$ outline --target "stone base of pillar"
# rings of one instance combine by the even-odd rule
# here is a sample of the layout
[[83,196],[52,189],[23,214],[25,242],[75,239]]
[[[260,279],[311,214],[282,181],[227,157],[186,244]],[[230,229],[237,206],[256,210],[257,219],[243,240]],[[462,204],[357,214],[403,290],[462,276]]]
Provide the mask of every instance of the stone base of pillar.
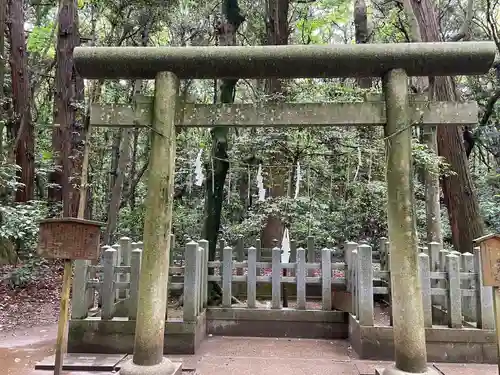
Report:
[[[375,375],[417,375],[417,373],[412,373],[403,371],[398,369],[393,365],[384,369],[376,369],[375,371]],[[426,371],[423,373],[418,373],[418,375],[440,375],[439,371],[431,367],[428,367]]]
[[142,366],[134,364],[132,360],[125,362],[121,368],[118,374],[121,375],[182,375],[182,363],[174,363],[169,360],[165,358],[160,364],[152,366]]

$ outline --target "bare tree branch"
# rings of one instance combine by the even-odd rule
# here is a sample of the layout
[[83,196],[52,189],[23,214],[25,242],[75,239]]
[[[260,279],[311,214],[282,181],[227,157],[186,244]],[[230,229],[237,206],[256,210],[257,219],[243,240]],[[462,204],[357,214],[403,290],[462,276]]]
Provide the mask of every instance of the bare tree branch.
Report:
[[497,89],[494,93],[489,99],[485,107],[485,109],[482,117],[479,123],[480,126],[483,126],[487,124],[494,111],[494,107],[496,103],[500,98],[500,88],[497,88]]
[[450,41],[458,41],[462,39],[466,36],[469,31],[473,15],[473,10],[474,0],[468,0],[466,13],[464,22],[463,23],[460,29],[457,34],[456,34],[450,38]]
[[496,21],[494,14],[494,9],[496,6],[496,4],[492,6],[491,1],[492,0],[486,0],[486,15],[487,23],[491,31],[491,36],[493,39],[497,47],[498,51],[500,51],[500,42],[497,24]]

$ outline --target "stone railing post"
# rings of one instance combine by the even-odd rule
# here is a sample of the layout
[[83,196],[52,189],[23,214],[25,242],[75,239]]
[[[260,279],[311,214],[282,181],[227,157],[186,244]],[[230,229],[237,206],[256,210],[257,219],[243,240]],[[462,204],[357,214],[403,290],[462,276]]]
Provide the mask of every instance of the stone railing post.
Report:
[[272,294],[271,309],[277,309],[281,308],[281,253],[281,249],[275,246],[272,250],[272,274],[271,278],[272,286]]
[[322,309],[326,311],[331,311],[332,307],[332,250],[327,248],[323,248],[321,252],[321,264],[322,268],[321,272],[322,278]]
[[346,289],[349,293],[352,289],[352,269],[353,265],[352,258],[352,252],[357,249],[358,244],[354,242],[346,242],[345,246],[345,250],[344,254],[345,262],[346,267],[345,268]]
[[358,295],[359,291],[358,278],[358,250],[357,248],[351,251],[351,269],[350,273],[351,285],[351,302],[352,314],[359,320],[359,310]]
[[448,326],[451,328],[462,328],[462,303],[460,283],[460,258],[456,255],[450,254],[446,256],[447,285],[447,312]]
[[128,301],[128,313],[129,319],[134,320],[137,318],[138,294],[139,288],[139,281],[141,269],[142,255],[142,249],[138,248],[134,248],[131,253],[130,283],[130,295]]
[[306,306],[306,278],[307,274],[306,269],[306,250],[302,248],[298,248],[297,251],[296,274],[297,301],[297,310],[305,310]]
[[358,278],[358,313],[357,318],[361,326],[374,326],[374,308],[373,285],[373,273],[372,250],[371,246],[367,245],[359,245],[357,251],[357,267],[356,271],[358,275],[357,280]]
[[115,274],[114,269],[116,265],[117,261],[117,250],[113,248],[109,248],[104,252],[103,263],[103,278],[101,291],[102,297],[102,301],[101,318],[104,320],[109,320],[113,318],[114,311],[115,297],[116,297],[114,285],[115,285]]
[[257,249],[254,247],[250,247],[248,250],[248,257],[247,280],[247,308],[256,308],[256,295],[257,267],[256,262],[257,264]]
[[196,320],[198,308],[198,293],[197,280],[198,266],[197,262],[198,252],[198,244],[193,241],[186,244],[185,256],[184,279],[183,304],[183,320],[187,322],[192,322]]
[[88,316],[89,302],[89,294],[87,289],[88,273],[88,269],[91,262],[83,260],[79,260],[74,262],[74,273],[72,289],[71,316],[72,319],[84,319]]
[[230,308],[232,305],[232,286],[233,266],[234,262],[233,261],[233,251],[232,247],[226,246],[223,250],[223,256],[222,279],[223,299],[222,303],[223,307]]
[[476,276],[475,284],[477,296],[476,298],[477,308],[477,328],[488,330],[495,329],[495,320],[493,304],[493,292],[492,287],[487,287],[483,285],[480,249],[479,247],[475,247],[473,251],[474,259],[474,265]]
[[418,254],[419,260],[419,268],[421,284],[422,294],[423,311],[424,317],[424,325],[427,329],[432,327],[432,312],[431,291],[430,258],[427,254],[423,253]]
[[[462,296],[462,309],[465,321],[476,321],[476,309],[475,296]],[[474,257],[472,253],[469,252],[461,254],[461,266],[462,272],[467,273],[469,277],[473,277],[475,272],[474,267]],[[468,278],[461,281],[461,288],[469,292],[475,289],[474,279]]]
[[203,296],[202,303],[202,307],[205,308],[207,307],[208,299],[208,268],[209,246],[209,242],[206,240],[200,240],[198,243],[201,249],[203,249],[202,267],[203,271],[201,284],[202,296]]
[[[119,241],[121,252],[121,264],[118,265],[127,266],[131,266],[131,256],[132,248],[131,243],[132,245],[131,239],[126,237],[122,237]],[[122,299],[128,298],[130,294],[129,289],[123,289],[119,291],[118,297]],[[130,273],[126,273],[119,275],[118,280],[120,282],[130,282]]]

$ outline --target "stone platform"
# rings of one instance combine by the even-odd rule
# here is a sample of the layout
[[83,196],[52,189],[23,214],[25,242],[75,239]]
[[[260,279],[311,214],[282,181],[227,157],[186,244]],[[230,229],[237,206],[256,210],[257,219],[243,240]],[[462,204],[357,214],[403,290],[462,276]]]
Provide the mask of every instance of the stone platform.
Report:
[[[271,375],[278,373],[285,373],[291,375],[375,375],[375,368],[382,368],[390,364],[389,362],[359,360],[347,342],[343,340],[322,340],[275,338],[254,338],[210,336],[200,345],[199,355],[169,356],[168,358],[174,362],[182,362],[183,374],[212,375],[244,375],[248,374]],[[119,370],[121,364],[125,360],[129,360],[131,356],[121,355],[83,355],[69,354],[64,368],[68,370],[64,375],[108,375]],[[429,363],[443,375],[498,375],[498,369],[496,365],[453,364]],[[25,375],[50,375],[54,360],[52,356],[36,364],[38,369]]]

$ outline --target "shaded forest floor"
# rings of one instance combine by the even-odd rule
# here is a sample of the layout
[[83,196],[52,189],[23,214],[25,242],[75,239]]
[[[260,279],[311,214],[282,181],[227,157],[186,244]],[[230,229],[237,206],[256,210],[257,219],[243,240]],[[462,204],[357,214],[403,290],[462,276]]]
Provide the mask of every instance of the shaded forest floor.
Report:
[[[27,267],[7,265],[0,266],[0,332],[10,332],[16,330],[39,326],[48,326],[56,323],[58,319],[59,309],[59,300],[63,269],[62,263],[58,262],[51,262],[39,265],[33,268]],[[18,279],[22,277],[24,286],[15,288],[11,286],[11,275],[14,270]]]

